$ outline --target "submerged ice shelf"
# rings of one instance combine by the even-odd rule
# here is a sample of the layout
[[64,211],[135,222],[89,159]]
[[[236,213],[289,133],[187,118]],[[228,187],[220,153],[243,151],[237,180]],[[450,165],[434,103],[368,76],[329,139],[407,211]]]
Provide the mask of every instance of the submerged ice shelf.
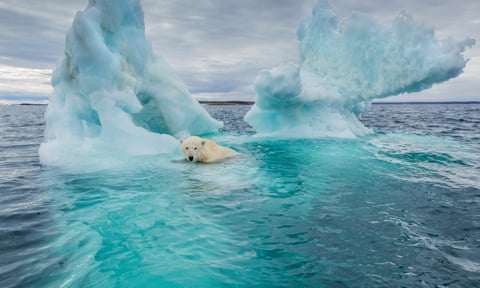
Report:
[[260,73],[255,82],[256,102],[244,119],[261,134],[292,137],[353,137],[363,135],[369,132],[358,120],[357,116],[369,107],[371,100],[406,93],[417,92],[457,76],[462,73],[467,61],[463,56],[464,50],[476,42],[470,38],[457,42],[451,39],[437,41],[433,28],[416,22],[409,15],[402,13],[388,26],[378,23],[370,15],[355,13],[348,19],[339,20],[327,0],[320,0],[314,8],[311,18],[300,24],[297,35],[299,40],[300,64],[289,63]]

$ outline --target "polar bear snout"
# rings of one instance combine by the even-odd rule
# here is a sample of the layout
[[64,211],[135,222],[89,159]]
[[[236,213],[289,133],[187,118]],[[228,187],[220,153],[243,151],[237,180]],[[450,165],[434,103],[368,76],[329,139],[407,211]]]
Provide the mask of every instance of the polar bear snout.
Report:
[[192,156],[188,156],[187,160],[188,158],[188,161],[193,162],[194,161],[194,157]]

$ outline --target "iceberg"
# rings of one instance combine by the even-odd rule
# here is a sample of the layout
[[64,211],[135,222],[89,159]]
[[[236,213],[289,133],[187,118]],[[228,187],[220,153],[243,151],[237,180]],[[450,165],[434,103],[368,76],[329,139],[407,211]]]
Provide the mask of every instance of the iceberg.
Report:
[[52,76],[53,92],[50,96],[46,113],[45,142],[41,144],[39,152],[41,163],[46,164],[58,164],[76,153],[80,155],[94,151],[133,155],[140,155],[173,152],[178,146],[177,139],[191,135],[199,135],[218,131],[222,124],[212,118],[204,108],[189,94],[188,90],[171,68],[161,57],[154,56],[150,44],[145,35],[144,18],[143,10],[138,0],[90,0],[84,11],[78,11],[66,36],[65,55],[59,59]]
[[339,20],[328,1],[320,0],[314,8],[311,17],[300,24],[297,34],[300,54],[299,64],[290,63],[268,70],[261,71],[255,82],[256,102],[245,116],[245,120],[261,135],[288,137],[347,137],[352,138],[372,133],[359,122],[358,116],[368,108],[372,100],[405,93],[417,92],[429,88],[434,84],[444,82],[461,74],[467,62],[462,55],[465,49],[475,44],[475,40],[470,38],[460,41],[455,41],[451,39],[437,40],[433,28],[423,24],[416,23],[411,16],[403,12],[388,26],[377,22],[369,15],[354,12],[350,18]]

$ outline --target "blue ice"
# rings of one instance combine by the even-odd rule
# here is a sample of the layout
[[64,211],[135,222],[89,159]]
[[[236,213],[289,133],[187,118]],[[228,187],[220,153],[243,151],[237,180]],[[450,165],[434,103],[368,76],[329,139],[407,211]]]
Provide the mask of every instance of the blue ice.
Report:
[[187,136],[216,132],[223,125],[211,117],[197,101],[191,96],[186,87],[162,57],[152,53],[151,46],[145,36],[144,17],[142,8],[138,0],[90,0],[86,8],[76,14],[72,25],[66,36],[65,54],[58,61],[52,77],[53,92],[50,97],[46,115],[45,141],[40,148],[40,157],[43,164],[60,164],[76,155],[80,158],[87,154],[99,154],[138,155],[174,152],[178,145],[177,139]]
[[462,41],[455,41],[451,39],[437,40],[432,27],[415,22],[412,17],[404,13],[396,17],[390,26],[380,24],[367,14],[353,13],[349,19],[339,19],[328,2],[320,0],[314,8],[311,18],[301,23],[297,34],[299,42],[300,64],[289,63],[269,70],[261,71],[255,82],[256,103],[244,118],[260,134],[287,137],[354,137],[364,135],[371,132],[360,123],[357,116],[370,106],[371,100],[405,93],[416,92],[432,87],[433,84],[443,82],[461,74],[467,62],[462,54],[466,48],[475,44],[474,39],[468,38]]
[[[66,37],[65,54],[58,61],[52,77],[53,90],[46,113],[45,141],[39,151],[41,162],[48,165],[63,165],[67,162],[82,163],[86,156],[115,162],[125,155],[138,155],[171,154],[178,150],[178,139],[191,135],[199,135],[218,132],[222,124],[211,117],[201,105],[191,96],[186,87],[161,56],[155,56],[145,35],[144,16],[139,0],[90,0],[84,11],[78,12]],[[328,2],[320,0],[314,8],[311,18],[301,23],[298,32],[300,64],[288,63],[270,70],[261,71],[255,82],[256,103],[244,118],[261,135],[296,137],[355,137],[372,132],[360,123],[357,116],[367,109],[373,99],[422,90],[459,75],[467,63],[462,54],[467,47],[474,45],[475,41],[469,38],[462,41],[436,40],[433,28],[416,22],[403,12],[388,26],[379,23],[367,15],[355,13],[348,19],[339,20]]]

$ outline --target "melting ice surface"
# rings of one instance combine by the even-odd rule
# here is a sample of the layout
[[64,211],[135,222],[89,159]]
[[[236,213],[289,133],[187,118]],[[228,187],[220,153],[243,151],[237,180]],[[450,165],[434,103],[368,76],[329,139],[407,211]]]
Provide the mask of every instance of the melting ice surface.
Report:
[[223,125],[212,118],[189,93],[184,85],[165,61],[160,57],[154,57],[144,31],[144,15],[139,1],[133,0],[110,1],[104,0],[90,0],[85,10],[77,13],[66,38],[65,54],[58,62],[52,78],[53,91],[46,114],[45,143],[41,144],[40,153],[41,161],[45,164],[63,164],[75,157],[81,158],[87,154],[121,154],[131,155],[165,153],[173,152],[178,146],[177,139],[191,134],[197,135],[216,131]]
[[469,38],[459,42],[450,39],[439,41],[435,37],[433,28],[414,22],[411,16],[404,14],[399,15],[389,27],[377,22],[368,15],[354,13],[349,19],[339,20],[327,1],[319,1],[312,13],[312,17],[300,24],[298,35],[300,54],[300,65],[290,63],[260,73],[255,83],[256,103],[244,119],[261,134],[294,137],[320,137],[324,136],[349,137],[364,135],[370,131],[359,122],[357,116],[369,107],[371,100],[400,94],[420,91],[461,74],[467,62],[462,55],[466,47],[474,45],[475,41]]

